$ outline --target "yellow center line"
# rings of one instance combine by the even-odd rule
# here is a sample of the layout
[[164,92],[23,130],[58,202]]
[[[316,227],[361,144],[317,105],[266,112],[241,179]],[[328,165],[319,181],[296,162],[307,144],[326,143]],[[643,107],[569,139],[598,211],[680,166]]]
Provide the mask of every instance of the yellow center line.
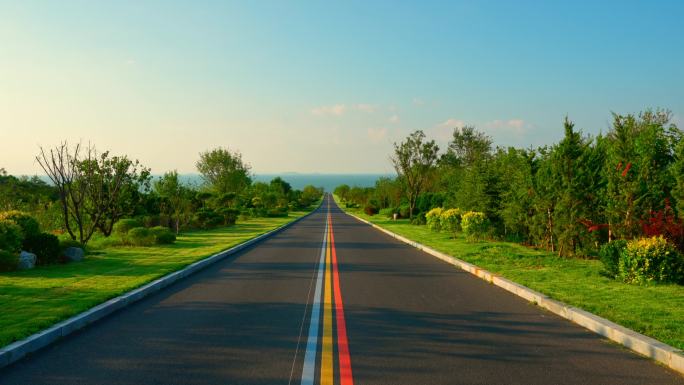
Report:
[[322,341],[321,372],[320,380],[321,385],[333,385],[334,370],[333,365],[333,346],[332,323],[332,298],[331,255],[331,246],[329,241],[326,248],[326,264],[324,298],[323,334]]

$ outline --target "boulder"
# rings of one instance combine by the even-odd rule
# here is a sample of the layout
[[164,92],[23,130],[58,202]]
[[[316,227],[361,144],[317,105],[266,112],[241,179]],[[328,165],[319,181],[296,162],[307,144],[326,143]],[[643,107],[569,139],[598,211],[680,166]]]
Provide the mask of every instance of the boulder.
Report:
[[84,258],[84,251],[82,248],[74,247],[69,247],[64,250],[64,256],[67,262],[71,262],[80,261]]
[[24,251],[22,251],[19,257],[18,268],[19,270],[34,269],[37,258],[35,254]]

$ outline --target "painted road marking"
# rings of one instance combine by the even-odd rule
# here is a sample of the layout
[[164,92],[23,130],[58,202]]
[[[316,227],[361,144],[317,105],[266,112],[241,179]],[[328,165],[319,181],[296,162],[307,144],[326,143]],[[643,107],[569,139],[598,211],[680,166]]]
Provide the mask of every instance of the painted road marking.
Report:
[[[313,385],[316,377],[316,363],[318,356],[319,331],[323,330],[320,340],[321,348],[319,375],[320,385],[331,385],[335,384],[334,361],[335,342],[337,345],[340,385],[353,385],[352,371],[342,296],[332,220],[330,209],[330,198],[328,197],[326,225],[324,233],[324,239],[319,264],[308,337],[301,383],[303,385]],[[335,324],[336,328],[333,328],[333,311]],[[321,310],[321,296],[324,304]],[[336,333],[337,339],[333,338]],[[321,311],[323,315],[321,320]]]
[[325,257],[327,249],[327,240],[328,234],[327,229],[324,233],[323,245],[321,249],[321,253],[319,262],[318,273],[313,301],[312,311],[309,329],[309,333],[308,337],[301,382],[302,385],[313,385],[315,377],[315,371],[319,329],[320,305],[321,289],[325,264]]
[[[322,344],[321,364],[320,371],[320,385],[333,385],[334,372],[333,365],[333,340],[332,317],[332,304],[331,261],[331,251],[329,241],[326,250],[326,267],[325,280],[324,303],[323,331]],[[330,214],[328,214],[328,234],[329,232]]]
[[332,254],[333,284],[333,289],[335,293],[335,317],[337,328],[337,342],[338,356],[340,375],[340,385],[353,385],[353,379],[346,327],[346,322],[344,314],[344,309],[341,291],[337,259],[332,221],[329,219],[329,237],[331,246]]

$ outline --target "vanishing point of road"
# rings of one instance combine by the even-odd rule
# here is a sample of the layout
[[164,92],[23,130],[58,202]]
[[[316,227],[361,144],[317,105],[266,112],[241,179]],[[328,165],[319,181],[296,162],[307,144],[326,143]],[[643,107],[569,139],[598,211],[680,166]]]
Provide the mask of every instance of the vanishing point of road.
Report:
[[327,195],[322,207],[305,219],[257,245],[204,270],[98,322],[73,335],[0,371],[0,384],[185,384],[415,384],[649,384],[684,384],[683,377],[517,297],[396,240],[344,214]]

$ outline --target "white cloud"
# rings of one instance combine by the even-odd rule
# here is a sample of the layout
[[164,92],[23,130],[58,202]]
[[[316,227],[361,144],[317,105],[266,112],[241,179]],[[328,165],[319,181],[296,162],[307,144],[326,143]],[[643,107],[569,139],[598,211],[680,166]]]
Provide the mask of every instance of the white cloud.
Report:
[[519,134],[524,134],[531,125],[520,119],[498,120],[499,119],[491,121],[485,123],[484,127],[491,130],[500,131],[508,131],[513,132]]
[[357,104],[355,107],[355,109],[362,112],[371,113],[375,112],[376,108],[375,106],[368,104]]
[[461,129],[467,124],[462,120],[454,118],[450,118],[445,121],[436,125],[434,128],[436,138],[443,141],[445,140],[449,140],[452,136],[454,129]]
[[396,114],[395,114],[390,117],[389,117],[388,121],[391,123],[396,123],[400,122],[400,117]]
[[464,127],[466,125],[464,121],[459,119],[451,118],[444,121],[445,122],[439,124],[438,127],[453,129],[456,128],[460,129]]
[[136,61],[133,59],[127,59],[124,64],[129,65],[129,66],[132,65],[136,64]]
[[388,129],[383,127],[384,128],[368,128],[367,135],[368,133],[368,138],[373,142],[378,142],[384,139],[387,135]]
[[415,97],[413,99],[413,104],[417,106],[421,106],[425,104],[425,103],[422,99]]
[[317,107],[311,110],[311,114],[319,116],[340,116],[345,113],[347,109],[346,105],[342,104],[338,104],[334,105],[328,106],[323,106]]

